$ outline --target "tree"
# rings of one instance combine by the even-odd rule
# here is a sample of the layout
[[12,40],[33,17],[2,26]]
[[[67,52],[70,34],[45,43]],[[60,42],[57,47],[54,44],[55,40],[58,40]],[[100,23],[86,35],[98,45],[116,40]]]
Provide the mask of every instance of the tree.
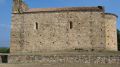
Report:
[[117,37],[118,47],[119,52],[120,50],[120,30],[117,29]]
[[9,50],[11,49],[7,48],[0,48],[0,53],[9,53]]

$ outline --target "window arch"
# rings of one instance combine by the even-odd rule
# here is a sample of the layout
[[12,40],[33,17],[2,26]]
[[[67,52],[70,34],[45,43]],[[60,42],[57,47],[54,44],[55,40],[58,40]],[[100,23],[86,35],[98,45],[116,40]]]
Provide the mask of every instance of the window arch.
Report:
[[70,28],[71,30],[73,27],[73,22],[71,21],[69,22]]
[[36,21],[35,25],[35,29],[38,30],[38,23]]

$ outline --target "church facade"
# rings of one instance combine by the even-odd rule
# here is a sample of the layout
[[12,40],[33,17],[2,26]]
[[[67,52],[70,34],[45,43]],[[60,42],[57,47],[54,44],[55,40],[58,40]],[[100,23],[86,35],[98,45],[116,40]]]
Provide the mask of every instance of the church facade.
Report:
[[97,50],[104,51],[117,51],[117,43],[116,24],[117,16],[114,14],[109,13],[105,13],[104,7],[100,6],[96,7],[76,7],[58,8],[28,8],[28,7],[23,1],[19,0],[14,0],[13,10],[12,17],[11,44],[10,51],[11,53],[26,52],[48,52],[61,51],[78,50],[93,51]]

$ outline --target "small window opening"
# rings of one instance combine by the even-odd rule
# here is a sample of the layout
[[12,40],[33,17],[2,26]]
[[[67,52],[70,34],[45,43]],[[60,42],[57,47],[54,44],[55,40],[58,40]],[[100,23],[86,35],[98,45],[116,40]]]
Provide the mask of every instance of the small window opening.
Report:
[[73,27],[73,24],[71,20],[70,22],[70,29],[74,28]]
[[36,27],[35,27],[37,31],[38,29],[38,23],[36,21]]

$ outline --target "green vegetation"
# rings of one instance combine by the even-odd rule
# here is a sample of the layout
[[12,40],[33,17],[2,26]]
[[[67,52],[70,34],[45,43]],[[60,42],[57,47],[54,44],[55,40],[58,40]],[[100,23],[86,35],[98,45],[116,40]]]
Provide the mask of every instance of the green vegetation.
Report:
[[120,30],[117,29],[117,35],[118,47],[119,52],[120,50]]
[[0,53],[9,53],[9,50],[11,49],[7,48],[2,48],[1,46],[0,51]]

